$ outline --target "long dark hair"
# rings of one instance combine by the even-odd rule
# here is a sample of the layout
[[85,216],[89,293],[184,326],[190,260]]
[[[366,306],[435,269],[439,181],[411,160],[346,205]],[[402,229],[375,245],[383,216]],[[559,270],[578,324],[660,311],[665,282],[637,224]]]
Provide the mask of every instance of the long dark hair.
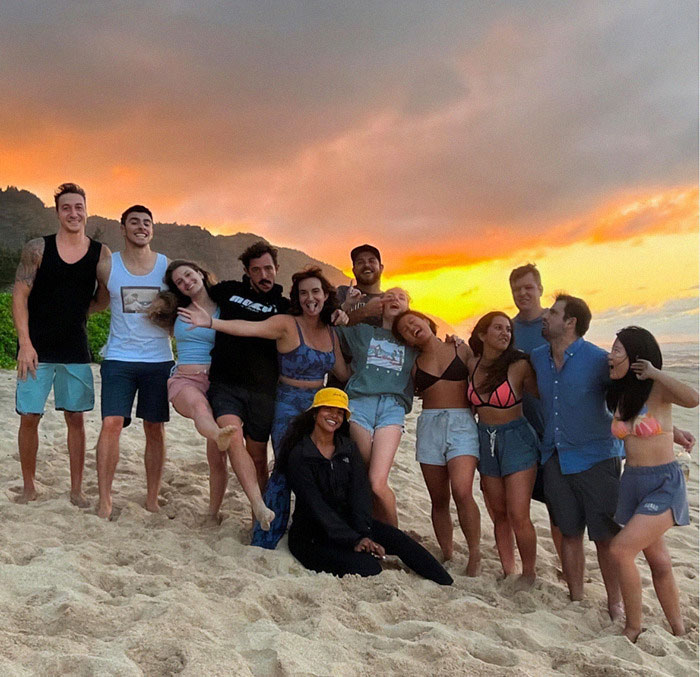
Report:
[[475,356],[479,357],[483,356],[483,342],[479,335],[487,332],[493,320],[497,317],[504,317],[508,322],[511,329],[511,336],[509,344],[503,352],[491,365],[482,367],[486,377],[480,387],[483,392],[490,393],[507,379],[508,369],[511,364],[520,360],[529,360],[527,354],[514,347],[514,330],[513,323],[509,316],[500,311],[492,311],[480,318],[473,330],[468,342]]
[[310,267],[296,273],[292,277],[292,286],[290,292],[290,308],[289,313],[295,316],[299,316],[303,314],[299,297],[299,285],[301,281],[312,278],[316,278],[320,281],[323,292],[328,295],[320,314],[320,318],[323,323],[327,325],[331,325],[331,316],[338,306],[336,298],[336,292],[335,288],[323,274],[322,270],[318,267]]
[[425,321],[428,325],[433,334],[437,335],[437,325],[430,317],[418,311],[409,308],[408,310],[404,311],[395,317],[393,322],[391,331],[395,339],[401,343],[405,343],[405,341],[398,330],[398,325],[401,319],[409,314]]
[[[289,456],[292,449],[298,445],[304,437],[311,434],[314,428],[318,407],[304,412],[292,419],[288,426],[280,445],[280,450],[275,463],[275,470],[286,475]],[[334,436],[340,435],[349,436],[349,425],[346,414],[343,422],[339,428],[335,431]]]
[[[653,386],[653,379],[639,380],[629,367],[627,372],[623,378],[614,380],[608,388],[606,396],[606,401],[608,408],[612,413],[619,412],[619,418],[624,421],[631,421],[637,416],[648,399]],[[662,357],[660,348],[654,336],[646,329],[636,326],[630,326],[624,328],[617,333],[617,338],[624,348],[630,364],[640,359],[648,360],[657,369],[662,369]]]
[[191,299],[183,294],[173,282],[173,274],[176,269],[182,266],[187,266],[200,273],[203,278],[203,283],[207,291],[216,283],[216,278],[212,273],[193,261],[176,259],[167,266],[164,276],[164,282],[169,290],[159,292],[152,303],[148,313],[149,320],[164,329],[171,330],[177,316],[177,307],[186,307],[191,303]]

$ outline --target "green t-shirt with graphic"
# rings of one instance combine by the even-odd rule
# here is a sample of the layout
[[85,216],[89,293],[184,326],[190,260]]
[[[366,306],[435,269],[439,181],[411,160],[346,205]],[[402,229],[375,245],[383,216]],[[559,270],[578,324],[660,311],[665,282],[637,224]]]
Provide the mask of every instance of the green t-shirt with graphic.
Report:
[[349,398],[373,395],[394,395],[408,414],[412,407],[413,391],[413,381],[411,377],[411,371],[418,352],[413,348],[397,341],[389,330],[364,324],[349,327],[336,327],[342,342],[343,352],[352,356],[351,367],[353,373],[345,388]]

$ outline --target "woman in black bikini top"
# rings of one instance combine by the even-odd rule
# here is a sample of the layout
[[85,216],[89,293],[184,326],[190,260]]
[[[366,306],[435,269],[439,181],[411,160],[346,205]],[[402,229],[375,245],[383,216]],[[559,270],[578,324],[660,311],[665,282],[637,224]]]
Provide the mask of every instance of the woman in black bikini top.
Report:
[[431,517],[435,533],[445,560],[450,559],[453,552],[453,531],[449,497],[454,496],[461,527],[469,547],[467,575],[476,576],[480,560],[480,513],[471,491],[478,459],[478,433],[466,397],[468,374],[466,363],[472,353],[467,345],[447,344],[437,338],[435,323],[423,314],[409,310],[396,317],[392,330],[397,338],[421,351],[412,370],[416,393],[422,397],[423,407],[417,423],[416,453],[432,502]]

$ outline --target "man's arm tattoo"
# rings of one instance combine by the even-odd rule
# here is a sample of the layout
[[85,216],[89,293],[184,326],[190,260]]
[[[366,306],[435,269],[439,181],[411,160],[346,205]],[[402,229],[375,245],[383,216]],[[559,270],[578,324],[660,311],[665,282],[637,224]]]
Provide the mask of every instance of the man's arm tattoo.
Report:
[[37,238],[30,241],[23,247],[20,258],[15,277],[15,282],[22,282],[31,288],[33,284],[44,253],[44,238]]

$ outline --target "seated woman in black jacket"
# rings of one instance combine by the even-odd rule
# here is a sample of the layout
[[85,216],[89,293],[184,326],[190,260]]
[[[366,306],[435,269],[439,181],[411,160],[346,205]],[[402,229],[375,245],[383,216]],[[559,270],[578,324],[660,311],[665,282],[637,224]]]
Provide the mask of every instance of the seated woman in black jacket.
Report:
[[324,388],[317,392],[310,409],[293,419],[282,442],[277,464],[278,469],[285,474],[296,498],[293,522],[289,532],[289,549],[306,568],[342,576],[346,574],[375,575],[383,571],[379,562],[387,554],[396,555],[415,572],[442,585],[449,585],[454,581],[436,559],[422,546],[397,528],[372,519],[372,496],[365,466],[358,450],[348,436],[348,398],[344,392],[335,388]]

